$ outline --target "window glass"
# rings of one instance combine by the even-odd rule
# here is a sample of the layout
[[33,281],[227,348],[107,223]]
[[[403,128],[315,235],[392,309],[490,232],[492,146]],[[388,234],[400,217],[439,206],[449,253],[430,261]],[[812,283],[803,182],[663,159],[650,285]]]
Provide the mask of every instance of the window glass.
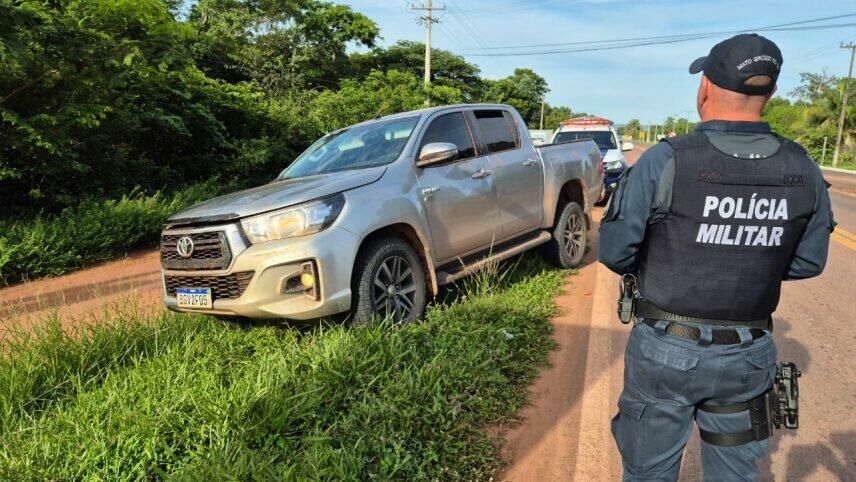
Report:
[[508,122],[500,109],[494,111],[476,111],[475,115],[480,134],[487,148],[488,153],[492,153],[506,150],[513,149],[517,146]]
[[389,164],[399,158],[419,119],[418,115],[388,120],[381,120],[344,129],[324,136],[311,146],[281,173],[278,179],[304,177],[346,170],[361,169]]
[[561,143],[589,139],[593,139],[600,149],[605,149],[609,150],[618,148],[611,131],[572,131],[570,132],[559,132],[554,140],[555,143]]
[[465,159],[475,157],[475,150],[471,135],[462,113],[458,112],[443,115],[435,119],[428,128],[422,140],[420,149],[428,144],[438,142],[451,143],[457,145],[459,153],[457,159]]
[[507,121],[508,121],[509,127],[512,132],[514,139],[516,147],[520,147],[520,133],[514,118],[512,114],[504,110],[504,115]]

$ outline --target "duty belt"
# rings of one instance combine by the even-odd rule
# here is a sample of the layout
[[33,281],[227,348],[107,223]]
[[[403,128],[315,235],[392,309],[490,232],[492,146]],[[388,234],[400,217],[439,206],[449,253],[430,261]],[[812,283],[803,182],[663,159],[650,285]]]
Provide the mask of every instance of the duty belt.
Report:
[[[770,319],[758,320],[743,320],[739,321],[729,320],[710,319],[678,315],[661,309],[638,297],[635,303],[635,312],[636,316],[644,318],[646,324],[653,326],[660,320],[672,322],[666,329],[666,333],[672,335],[696,341],[701,338],[701,329],[692,325],[697,325],[701,324],[719,326],[726,328],[749,328],[753,340],[762,337],[766,334],[764,330],[770,328]],[[741,342],[739,334],[735,329],[713,329],[711,343],[716,344],[736,344]]]

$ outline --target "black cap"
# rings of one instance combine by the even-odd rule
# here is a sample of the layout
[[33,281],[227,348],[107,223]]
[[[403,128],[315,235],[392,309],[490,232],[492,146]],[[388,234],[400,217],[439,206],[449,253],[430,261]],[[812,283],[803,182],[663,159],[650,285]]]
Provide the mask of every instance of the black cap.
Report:
[[[769,95],[774,89],[783,61],[780,49],[770,40],[756,34],[740,34],[717,44],[711,50],[708,56],[702,57],[694,61],[689,68],[690,74],[696,74],[703,71],[710,81],[722,88],[749,95]],[[746,85],[746,81],[755,76],[768,76],[773,79],[769,86],[756,86]]]

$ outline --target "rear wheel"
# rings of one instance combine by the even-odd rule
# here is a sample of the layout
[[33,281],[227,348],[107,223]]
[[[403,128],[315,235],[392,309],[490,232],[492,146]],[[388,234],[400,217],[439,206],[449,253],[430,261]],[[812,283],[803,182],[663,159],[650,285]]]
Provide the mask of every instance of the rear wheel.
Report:
[[385,238],[373,242],[363,250],[357,260],[352,291],[353,295],[352,318],[354,324],[365,324],[371,322],[373,318],[389,319],[395,324],[407,324],[418,320],[423,314],[427,301],[427,286],[423,264],[413,248],[406,242],[397,238]]
[[552,263],[561,268],[575,268],[581,263],[587,244],[587,225],[584,211],[580,205],[574,202],[569,202],[563,206],[557,222],[552,232],[551,240],[543,245],[542,252]]

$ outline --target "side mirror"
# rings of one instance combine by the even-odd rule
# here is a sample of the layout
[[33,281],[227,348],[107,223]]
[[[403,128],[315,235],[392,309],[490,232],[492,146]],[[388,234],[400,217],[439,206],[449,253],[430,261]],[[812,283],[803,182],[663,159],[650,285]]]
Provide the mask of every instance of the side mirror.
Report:
[[622,151],[630,151],[634,149],[634,147],[633,143],[627,142],[622,142]]
[[436,143],[429,143],[422,147],[418,159],[416,163],[417,167],[424,167],[447,162],[457,159],[459,152],[457,146],[451,143],[438,142]]

